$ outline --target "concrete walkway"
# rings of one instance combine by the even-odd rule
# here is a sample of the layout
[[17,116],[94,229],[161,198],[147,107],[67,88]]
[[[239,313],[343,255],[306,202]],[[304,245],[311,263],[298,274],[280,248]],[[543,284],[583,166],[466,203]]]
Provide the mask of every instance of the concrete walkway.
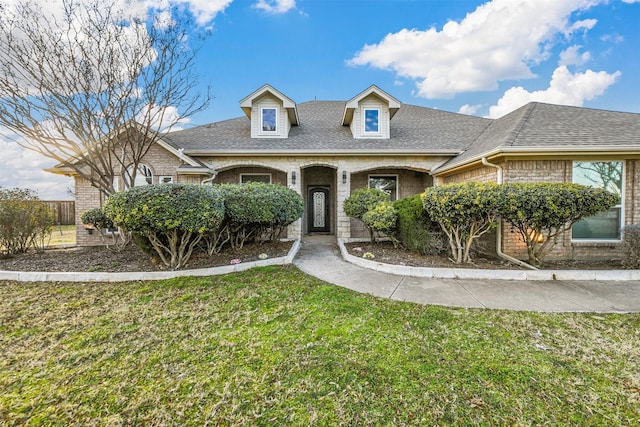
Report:
[[330,283],[359,292],[392,299],[419,303],[457,307],[503,309],[526,311],[557,312],[590,312],[613,313],[640,312],[640,281],[579,281],[569,280],[543,281],[452,279],[441,279],[410,277],[374,271],[345,262],[340,255],[335,236],[304,236],[300,249],[293,262],[301,270]]

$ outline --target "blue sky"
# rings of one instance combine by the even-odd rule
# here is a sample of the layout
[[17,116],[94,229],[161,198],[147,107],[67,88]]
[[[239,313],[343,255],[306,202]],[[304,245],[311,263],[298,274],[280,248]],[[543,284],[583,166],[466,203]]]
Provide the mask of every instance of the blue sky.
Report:
[[[640,0],[493,0],[489,2],[466,0],[143,0],[142,5],[162,8],[172,4],[189,8],[203,28],[210,28],[210,34],[200,52],[197,65],[203,87],[210,86],[213,99],[206,110],[190,118],[184,128],[240,116],[239,100],[267,82],[298,103],[313,100],[347,100],[374,83],[404,103],[487,117],[500,117],[531,100],[621,111],[640,112]],[[69,198],[65,193],[72,181],[36,170],[51,165],[50,161],[0,140],[5,166],[0,171],[0,187],[24,186],[37,189],[42,199]]]

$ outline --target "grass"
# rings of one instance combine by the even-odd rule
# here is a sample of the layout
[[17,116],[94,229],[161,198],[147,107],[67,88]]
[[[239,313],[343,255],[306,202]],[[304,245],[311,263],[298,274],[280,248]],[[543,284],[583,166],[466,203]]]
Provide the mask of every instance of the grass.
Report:
[[529,425],[636,425],[640,418],[640,315],[548,314],[442,308],[379,299],[325,284],[291,267],[265,267],[227,276],[113,284],[66,284],[0,283],[0,420],[2,425]]
[[57,225],[54,226],[49,240],[46,246],[63,245],[75,245],[76,241],[76,225]]

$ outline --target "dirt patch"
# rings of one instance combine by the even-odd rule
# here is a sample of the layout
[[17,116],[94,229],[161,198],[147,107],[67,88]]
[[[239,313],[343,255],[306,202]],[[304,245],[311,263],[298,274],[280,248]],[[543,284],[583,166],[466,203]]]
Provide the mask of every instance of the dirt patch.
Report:
[[[455,264],[446,256],[423,255],[408,251],[400,247],[395,248],[391,242],[379,242],[375,244],[364,242],[362,243],[347,243],[345,246],[349,254],[364,258],[366,253],[373,254],[372,261],[405,266],[436,268],[460,268],[525,270],[524,267],[499,259],[485,257],[481,255],[476,255],[469,264]],[[583,261],[548,261],[540,268],[546,270],[601,270],[624,269],[619,260]]]
[[[130,245],[121,251],[99,247],[84,247],[65,249],[50,249],[40,253],[19,254],[10,258],[0,258],[0,270],[21,271],[68,272],[122,272],[145,271],[158,271],[169,270],[157,258],[145,255],[135,245]],[[286,256],[291,248],[293,242],[272,242],[260,244],[248,244],[238,251],[227,250],[215,255],[197,254],[191,257],[188,264],[183,269],[194,269],[230,265],[238,260],[243,263],[259,260],[261,254],[265,254],[269,258]]]

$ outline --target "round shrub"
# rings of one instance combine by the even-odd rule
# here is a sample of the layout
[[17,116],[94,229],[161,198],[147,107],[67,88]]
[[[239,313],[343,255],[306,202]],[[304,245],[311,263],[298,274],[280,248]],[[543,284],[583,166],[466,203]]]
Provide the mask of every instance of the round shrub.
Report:
[[391,235],[396,228],[397,217],[397,213],[391,202],[387,200],[377,205],[363,215],[362,220],[369,229]]
[[343,210],[347,216],[361,220],[363,219],[364,214],[373,209],[379,204],[389,200],[389,196],[381,190],[365,188],[366,189],[358,189],[353,191],[350,196],[344,201]]
[[136,187],[111,195],[103,207],[105,215],[117,225],[131,232],[147,238],[164,264],[174,269],[184,266],[190,257],[194,248],[201,239],[204,233],[210,232],[218,228],[224,218],[224,205],[222,193],[219,188],[182,184],[163,184],[159,185]]
[[113,221],[105,215],[101,208],[94,208],[84,212],[81,216],[81,220],[84,225],[89,225],[99,230],[102,229],[110,229],[115,228]]
[[45,242],[51,233],[54,220],[53,215],[47,204],[39,200],[35,192],[28,189],[8,189],[0,188],[0,254],[10,256],[20,252],[25,253],[31,248],[38,250],[44,250]]

